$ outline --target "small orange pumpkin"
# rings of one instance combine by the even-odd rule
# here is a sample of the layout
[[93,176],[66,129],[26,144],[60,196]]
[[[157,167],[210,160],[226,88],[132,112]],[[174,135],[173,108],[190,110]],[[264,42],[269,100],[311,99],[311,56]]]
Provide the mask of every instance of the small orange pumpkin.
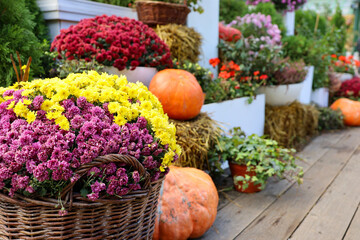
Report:
[[201,88],[194,75],[184,70],[176,69],[166,69],[158,72],[152,79],[149,88],[150,91],[158,98],[162,105],[165,113],[167,113],[170,118],[180,120],[187,120],[191,119],[195,117],[199,114],[204,101],[205,96]]
[[219,38],[224,40],[225,41],[235,41],[235,42],[241,39],[241,34],[240,30],[237,29],[232,27],[228,27],[221,23],[219,23]]
[[218,200],[219,200],[217,190],[210,176],[204,172],[195,168],[186,168],[171,166],[170,171],[164,181],[163,192],[159,200],[158,214],[155,225],[153,240],[185,240],[189,238],[197,238],[203,235],[212,225],[215,220],[217,212]]
[[344,123],[349,126],[360,126],[360,102],[351,100],[346,98],[341,98],[337,100],[329,107],[334,110],[340,109],[344,116]]

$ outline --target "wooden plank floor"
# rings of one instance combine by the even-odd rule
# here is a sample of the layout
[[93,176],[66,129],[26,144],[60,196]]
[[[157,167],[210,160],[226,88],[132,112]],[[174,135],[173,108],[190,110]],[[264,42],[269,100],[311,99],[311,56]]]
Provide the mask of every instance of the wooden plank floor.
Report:
[[271,180],[264,191],[253,194],[247,194],[230,191],[219,192],[220,200],[217,217],[213,227],[200,239],[205,240],[229,240],[233,239],[242,240],[316,240],[324,239],[329,240],[343,239],[348,240],[360,240],[360,128],[352,128],[341,131],[323,134],[315,138],[299,154],[305,161],[299,163],[304,169],[304,183],[300,186],[283,180],[279,181]]

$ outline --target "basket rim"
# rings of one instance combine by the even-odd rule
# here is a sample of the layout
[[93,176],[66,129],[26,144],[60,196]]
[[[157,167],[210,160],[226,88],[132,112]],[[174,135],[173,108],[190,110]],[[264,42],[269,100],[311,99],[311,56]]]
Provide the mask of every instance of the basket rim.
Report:
[[150,1],[144,0],[146,1],[138,1],[136,2],[136,6],[139,5],[161,5],[176,7],[181,8],[185,8],[189,9],[188,6],[183,3],[182,4],[180,3],[170,3],[166,2],[152,1],[148,0]]
[[[148,196],[152,189],[154,184],[155,185],[162,182],[165,178],[165,176],[162,176],[157,180],[151,183],[148,189],[142,189],[133,191],[128,194],[121,196],[121,198],[101,198],[94,201],[84,198],[79,195],[74,197],[73,202],[67,199],[62,203],[66,207],[78,207],[78,208],[99,206],[109,204],[119,204],[127,202],[133,201],[138,198],[143,198]],[[0,191],[0,203],[5,202],[22,206],[33,206],[34,204],[49,207],[54,207],[55,210],[59,203],[57,199],[53,198],[46,197],[32,198],[26,197],[16,193],[13,198]]]

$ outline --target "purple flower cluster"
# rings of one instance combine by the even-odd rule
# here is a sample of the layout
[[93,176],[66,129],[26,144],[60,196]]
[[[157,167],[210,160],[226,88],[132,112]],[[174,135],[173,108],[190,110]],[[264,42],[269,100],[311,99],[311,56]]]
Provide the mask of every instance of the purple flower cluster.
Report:
[[[274,3],[277,10],[284,10],[289,12],[293,12],[294,11],[307,2],[307,0],[271,0],[271,1],[272,2]],[[270,2],[270,1],[270,0],[247,0],[247,2],[246,3],[250,5],[258,5],[259,3],[263,3]]]
[[140,176],[138,171],[134,171],[129,174],[129,170],[124,167],[119,167],[113,163],[105,164],[99,167],[94,167],[89,171],[88,176],[95,179],[103,179],[103,182],[99,182],[98,180],[92,180],[90,185],[91,189],[91,193],[86,195],[90,200],[94,201],[99,198],[100,194],[104,191],[109,195],[116,195],[120,196],[125,195],[131,190],[136,190],[141,189],[140,183]]
[[266,46],[272,47],[273,46],[281,45],[281,32],[276,24],[272,24],[272,20],[270,15],[267,16],[263,14],[259,13],[253,13],[251,14],[247,14],[243,17],[237,17],[237,19],[231,22],[228,26],[234,26],[240,29],[245,38],[252,38],[252,40],[258,43],[261,50]]
[[[61,105],[65,110],[63,114],[70,122],[70,131],[61,130],[53,121],[46,118],[46,112],[39,109],[44,100],[42,96],[37,96],[28,108],[36,112],[36,120],[29,124],[26,120],[19,119],[9,105],[13,100],[8,100],[0,104],[0,190],[4,188],[9,189],[9,195],[14,196],[15,192],[23,192],[34,193],[39,190],[45,190],[49,196],[61,192],[62,188],[71,182],[77,181],[80,177],[76,173],[76,169],[82,165],[91,162],[97,157],[113,153],[125,154],[136,157],[151,174],[153,180],[157,180],[161,174],[159,168],[167,146],[163,146],[148,132],[146,119],[141,117],[130,123],[120,126],[113,122],[114,116],[108,111],[107,104],[97,106],[88,102],[83,96],[76,99],[69,99],[62,101]],[[112,195],[123,195],[132,190],[141,189],[139,173],[127,166],[111,163],[90,170],[85,182],[89,182],[89,186],[79,186],[91,188],[91,194],[87,195],[89,199],[94,200],[100,197],[100,193]],[[20,101],[24,102],[27,98],[21,96],[21,91],[8,90],[3,96],[13,96],[16,102]],[[54,185],[63,186],[53,190]],[[48,184],[57,182],[62,184]]]

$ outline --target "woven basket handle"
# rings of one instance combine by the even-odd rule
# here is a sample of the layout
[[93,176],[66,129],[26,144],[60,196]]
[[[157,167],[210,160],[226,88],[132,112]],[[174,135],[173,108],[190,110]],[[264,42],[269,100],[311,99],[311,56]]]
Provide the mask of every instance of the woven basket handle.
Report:
[[[79,175],[80,177],[79,179],[88,173],[89,170],[93,167],[97,167],[103,164],[107,164],[112,162],[115,163],[124,163],[133,167],[133,169],[138,171],[141,178],[145,177],[145,181],[143,187],[145,189],[149,188],[150,184],[150,175],[145,169],[143,165],[135,158],[131,156],[126,155],[114,154],[111,154],[107,155],[98,157],[91,162],[83,165],[78,168],[75,173]],[[66,195],[71,192],[73,188],[76,183],[76,181],[72,183],[71,183],[63,189],[63,191],[61,194],[61,198],[62,198]]]

